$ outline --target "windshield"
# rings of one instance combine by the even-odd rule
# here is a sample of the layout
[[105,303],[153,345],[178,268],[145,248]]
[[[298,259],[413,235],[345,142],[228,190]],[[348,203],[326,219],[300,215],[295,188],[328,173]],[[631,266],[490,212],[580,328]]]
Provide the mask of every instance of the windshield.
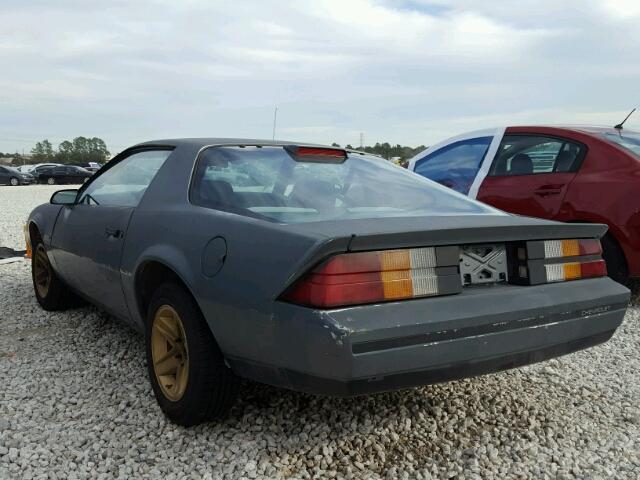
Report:
[[609,141],[618,145],[631,152],[640,158],[640,133],[634,133],[622,132],[620,133],[604,133],[603,136]]
[[495,214],[497,211],[379,158],[351,153],[343,163],[314,163],[297,161],[282,147],[211,147],[201,152],[194,176],[190,198],[194,204],[216,209],[254,216],[282,223],[296,223],[326,220],[439,215]]

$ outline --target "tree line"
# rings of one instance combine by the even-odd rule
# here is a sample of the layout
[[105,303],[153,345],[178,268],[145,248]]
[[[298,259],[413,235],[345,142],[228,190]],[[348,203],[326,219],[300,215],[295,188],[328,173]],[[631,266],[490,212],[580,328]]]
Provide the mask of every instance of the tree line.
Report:
[[[56,150],[48,139],[37,142],[30,152],[31,154],[29,160],[30,163],[47,163],[47,162],[67,164],[93,162],[100,163],[106,162],[110,157],[110,153],[107,148],[106,143],[100,138],[95,137],[91,138],[80,136],[70,141],[66,140],[60,143]],[[22,165],[25,160],[20,154],[0,153],[0,158],[8,158],[13,157],[12,165]]]
[[[401,163],[409,159],[426,148],[426,146],[422,145],[414,148],[397,144],[394,147],[387,142],[380,143],[378,142],[372,146],[354,147],[348,144],[343,148],[362,151],[380,156],[388,160],[395,158],[397,158]],[[331,146],[340,147],[340,145],[334,142]]]
[[[54,150],[53,146],[49,140],[45,139],[35,144],[31,151],[30,163],[39,163],[52,162],[65,164],[90,162],[105,163],[111,156],[104,141],[98,137],[89,138],[80,136],[70,141],[65,140],[59,144],[58,148]],[[362,151],[380,156],[388,160],[397,158],[401,164],[426,148],[423,144],[414,148],[398,144],[392,145],[387,142],[378,142],[372,146],[354,147],[348,144],[343,148]],[[24,160],[20,154],[0,153],[0,158],[13,158],[13,164],[18,165],[24,164]],[[335,141],[331,146],[340,147]]]

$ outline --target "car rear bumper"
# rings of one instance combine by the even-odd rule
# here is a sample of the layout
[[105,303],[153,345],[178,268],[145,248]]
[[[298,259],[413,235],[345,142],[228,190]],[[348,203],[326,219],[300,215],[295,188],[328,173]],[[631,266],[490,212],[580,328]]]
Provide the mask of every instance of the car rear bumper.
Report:
[[335,395],[354,395],[409,387],[474,376],[529,364],[589,347],[607,341],[623,320],[629,296],[627,289],[606,277],[558,284],[522,287],[510,285],[467,289],[461,294],[451,296],[365,306],[323,312],[285,304],[270,326],[271,330],[255,350],[259,354],[252,357],[227,356],[230,366],[239,375],[266,383],[311,393]]

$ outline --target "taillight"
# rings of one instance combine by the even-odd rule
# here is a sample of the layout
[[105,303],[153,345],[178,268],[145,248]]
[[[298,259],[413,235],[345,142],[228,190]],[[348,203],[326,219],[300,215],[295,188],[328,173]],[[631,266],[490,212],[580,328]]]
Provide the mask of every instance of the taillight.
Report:
[[582,239],[580,240],[574,239],[572,240],[556,240],[544,241],[545,258],[552,258],[591,255],[602,255],[602,250],[600,241],[596,239]]
[[602,248],[599,239],[568,239],[564,240],[530,241],[526,242],[517,248],[517,264],[512,269],[514,281],[533,285],[547,283],[606,276],[607,272],[605,261],[601,258]]
[[461,291],[461,284],[458,271],[459,253],[458,247],[429,247],[425,248],[390,250],[342,254],[331,257],[293,285],[282,297],[285,301],[322,308],[327,308],[457,293]]
[[574,262],[557,264],[545,265],[546,278],[547,282],[555,282],[579,279],[606,276],[607,272],[606,265],[604,260],[595,260],[597,261],[581,262]]

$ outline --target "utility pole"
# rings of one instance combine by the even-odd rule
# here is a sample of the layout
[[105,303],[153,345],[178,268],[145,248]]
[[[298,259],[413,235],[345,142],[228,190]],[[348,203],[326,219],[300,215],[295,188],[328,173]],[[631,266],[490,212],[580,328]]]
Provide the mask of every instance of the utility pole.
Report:
[[364,134],[362,131],[360,134],[360,149],[363,149],[364,145]]
[[275,141],[276,125],[277,119],[277,115],[278,107],[276,106],[274,111],[273,126],[273,131],[272,140]]

